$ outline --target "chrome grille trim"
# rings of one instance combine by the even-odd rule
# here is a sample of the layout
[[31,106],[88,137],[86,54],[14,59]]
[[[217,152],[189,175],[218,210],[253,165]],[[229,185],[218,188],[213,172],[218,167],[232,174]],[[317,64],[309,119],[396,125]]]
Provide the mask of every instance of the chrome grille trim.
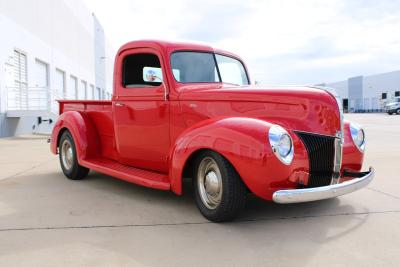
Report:
[[341,138],[335,138],[335,146],[333,170],[332,176],[331,185],[339,183],[341,166],[342,164],[342,160],[343,146]]
[[310,86],[310,87],[318,89],[325,91],[331,95],[336,101],[339,112],[340,126],[340,130],[336,132],[335,148],[334,165],[332,178],[331,185],[339,183],[340,173],[342,162],[343,153],[344,133],[344,115],[342,101],[341,97],[338,94],[334,88],[327,87],[321,86]]
[[309,163],[309,178],[307,186],[308,188],[312,188],[331,185],[332,179],[335,159],[335,142],[340,139],[333,136],[316,134],[307,132],[294,131],[300,139],[304,145],[307,151]]

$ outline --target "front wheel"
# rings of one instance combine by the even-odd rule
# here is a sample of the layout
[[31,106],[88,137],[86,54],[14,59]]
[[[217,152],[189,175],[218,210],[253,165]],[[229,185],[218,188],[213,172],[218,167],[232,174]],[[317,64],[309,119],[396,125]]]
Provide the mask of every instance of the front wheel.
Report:
[[194,190],[194,196],[197,206],[204,217],[211,221],[217,222],[230,221],[236,217],[245,206],[247,194],[247,189],[237,172],[227,160],[219,154],[212,151],[203,151],[197,158],[195,164],[195,177],[193,178]]
[[82,179],[88,175],[89,169],[82,166],[78,164],[76,148],[75,143],[71,134],[69,131],[65,131],[62,135],[59,142],[59,158],[61,167],[65,176],[70,179],[74,180],[78,180]]

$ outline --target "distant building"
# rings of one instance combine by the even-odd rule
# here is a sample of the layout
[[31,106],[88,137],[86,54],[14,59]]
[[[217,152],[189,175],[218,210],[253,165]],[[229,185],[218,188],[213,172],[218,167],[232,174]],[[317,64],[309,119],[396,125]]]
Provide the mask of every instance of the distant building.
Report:
[[110,52],[101,24],[80,0],[43,0],[37,1],[15,0],[0,0],[0,31],[2,36],[0,44],[0,137],[17,135],[34,132],[39,133],[45,133],[50,132],[58,113],[58,104],[54,99],[110,99],[112,90],[112,79],[107,79],[106,71],[112,69],[114,59]]
[[323,85],[334,88],[342,98],[344,110],[350,112],[379,112],[383,110],[386,103],[395,97],[400,96],[400,70],[391,72],[367,76],[358,76],[349,78],[346,80],[337,82],[322,84]]

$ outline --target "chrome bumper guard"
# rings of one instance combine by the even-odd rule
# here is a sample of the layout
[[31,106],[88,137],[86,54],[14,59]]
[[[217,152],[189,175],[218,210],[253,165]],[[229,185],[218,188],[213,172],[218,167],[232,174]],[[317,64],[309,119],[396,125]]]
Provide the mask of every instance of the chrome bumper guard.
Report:
[[280,190],[276,191],[273,195],[273,201],[277,203],[284,204],[294,203],[307,202],[331,198],[347,194],[367,186],[373,179],[375,172],[371,166],[368,172],[352,173],[348,173],[344,176],[351,177],[355,177],[355,178],[344,182],[327,186],[311,188],[302,189],[298,189]]

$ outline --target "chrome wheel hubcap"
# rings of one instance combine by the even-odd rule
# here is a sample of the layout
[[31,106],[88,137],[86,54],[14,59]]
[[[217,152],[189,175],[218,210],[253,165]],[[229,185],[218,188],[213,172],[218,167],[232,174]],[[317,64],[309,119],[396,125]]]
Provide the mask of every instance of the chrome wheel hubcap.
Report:
[[206,207],[210,209],[214,209],[218,207],[221,201],[222,193],[222,183],[221,174],[217,164],[214,159],[209,157],[205,157],[201,162],[198,169],[197,178],[197,184],[199,191],[200,197],[203,203]]
[[62,161],[65,169],[69,170],[72,168],[74,159],[72,146],[69,140],[65,140],[62,145],[61,154]]

